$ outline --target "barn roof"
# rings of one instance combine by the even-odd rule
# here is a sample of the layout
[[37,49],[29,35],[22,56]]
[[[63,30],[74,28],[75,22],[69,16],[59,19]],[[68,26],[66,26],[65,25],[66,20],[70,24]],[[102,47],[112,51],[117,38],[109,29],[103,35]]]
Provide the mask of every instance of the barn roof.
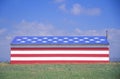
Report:
[[109,45],[109,44],[106,37],[104,36],[16,36],[13,40],[11,44],[14,45],[66,45],[64,44],[71,45]]

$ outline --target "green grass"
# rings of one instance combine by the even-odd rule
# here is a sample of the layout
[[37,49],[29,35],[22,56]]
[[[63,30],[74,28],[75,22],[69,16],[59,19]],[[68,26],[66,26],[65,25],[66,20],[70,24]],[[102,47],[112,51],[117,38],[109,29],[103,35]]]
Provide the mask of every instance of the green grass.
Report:
[[101,64],[39,64],[29,65],[31,64],[27,65],[13,65],[6,63],[0,63],[0,79],[120,79],[120,63]]

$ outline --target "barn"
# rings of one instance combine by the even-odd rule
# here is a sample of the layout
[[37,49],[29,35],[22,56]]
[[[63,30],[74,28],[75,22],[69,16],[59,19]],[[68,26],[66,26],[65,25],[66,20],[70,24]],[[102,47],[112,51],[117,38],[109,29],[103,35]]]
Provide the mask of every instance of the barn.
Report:
[[12,40],[11,44],[11,48],[10,63],[13,64],[38,64],[36,63],[43,64],[52,64],[67,63],[108,63],[109,61],[109,43],[106,36],[17,36]]

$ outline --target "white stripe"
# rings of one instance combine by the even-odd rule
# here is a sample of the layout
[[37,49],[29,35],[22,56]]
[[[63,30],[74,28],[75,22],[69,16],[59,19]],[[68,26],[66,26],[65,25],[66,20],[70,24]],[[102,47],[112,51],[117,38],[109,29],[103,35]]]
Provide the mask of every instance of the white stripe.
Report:
[[109,54],[109,51],[74,51],[70,50],[72,51],[66,50],[68,51],[11,51],[11,54]]
[[101,60],[103,61],[106,60],[104,61],[109,60],[109,57],[11,57],[11,60],[19,61],[19,60],[23,61],[32,60],[48,60],[46,61],[53,60],[94,60],[96,61]]

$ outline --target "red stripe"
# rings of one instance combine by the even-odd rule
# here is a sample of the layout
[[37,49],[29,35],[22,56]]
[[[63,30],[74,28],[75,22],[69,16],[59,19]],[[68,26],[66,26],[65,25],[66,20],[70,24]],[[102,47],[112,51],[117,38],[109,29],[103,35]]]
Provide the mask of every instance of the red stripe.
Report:
[[11,54],[11,57],[109,57],[109,54]]
[[9,63],[14,64],[74,64],[87,63],[109,63],[109,61],[12,61]]
[[24,49],[24,51],[29,50],[108,50],[110,49],[106,47],[104,48],[11,48],[11,50],[15,50],[13,51],[17,50],[21,51],[19,50],[23,51]]

